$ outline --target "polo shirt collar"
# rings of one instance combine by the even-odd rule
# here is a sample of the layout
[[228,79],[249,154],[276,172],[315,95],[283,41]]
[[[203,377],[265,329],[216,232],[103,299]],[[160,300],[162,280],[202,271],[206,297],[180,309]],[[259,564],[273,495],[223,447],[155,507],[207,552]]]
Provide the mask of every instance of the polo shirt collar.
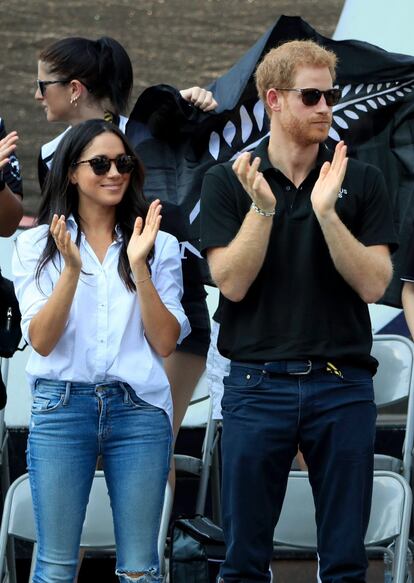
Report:
[[[252,159],[257,156],[261,158],[260,171],[264,172],[270,169],[275,170],[279,172],[279,169],[274,167],[271,163],[269,159],[268,151],[268,147],[270,138],[268,137],[261,141],[261,142],[254,151],[253,154]],[[326,143],[320,143],[319,149],[315,165],[315,169],[320,169],[324,162],[332,160],[333,154],[331,150],[327,147]]]

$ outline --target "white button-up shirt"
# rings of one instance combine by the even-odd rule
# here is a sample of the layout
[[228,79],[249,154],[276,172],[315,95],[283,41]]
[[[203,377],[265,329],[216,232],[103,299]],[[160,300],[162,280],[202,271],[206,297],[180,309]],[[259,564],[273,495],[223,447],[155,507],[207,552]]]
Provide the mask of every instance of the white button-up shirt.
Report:
[[[165,410],[171,419],[172,415],[172,404],[169,383],[163,367],[162,359],[151,347],[145,336],[137,295],[126,288],[117,271],[122,235],[117,230],[117,238],[109,247],[102,265],[82,233],[80,251],[82,262],[82,270],[64,332],[52,352],[44,357],[33,351],[28,361],[26,371],[32,388],[37,378],[90,383],[102,383],[112,381],[122,381],[129,384],[142,399]],[[12,261],[13,278],[22,316],[22,330],[24,338],[30,343],[29,330],[30,322],[46,302],[59,278],[64,263],[59,254],[44,267],[38,284],[35,275],[38,260],[45,246],[48,226],[42,225],[22,233],[18,238]],[[153,259],[151,265],[152,281],[164,305],[175,316],[181,327],[179,342],[190,333],[190,325],[180,302],[183,290],[180,252],[177,240],[169,234],[160,231],[156,239]],[[67,226],[73,240],[77,237],[77,225],[70,216],[67,221]]]

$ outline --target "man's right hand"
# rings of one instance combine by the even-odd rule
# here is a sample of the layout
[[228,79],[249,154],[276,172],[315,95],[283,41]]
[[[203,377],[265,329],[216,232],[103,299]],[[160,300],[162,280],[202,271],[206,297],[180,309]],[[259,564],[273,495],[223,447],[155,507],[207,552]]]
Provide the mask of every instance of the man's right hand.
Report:
[[267,181],[259,170],[261,159],[257,157],[250,163],[251,154],[248,151],[239,156],[233,164],[232,168],[241,184],[252,200],[260,209],[266,212],[273,212],[276,206],[276,199]]

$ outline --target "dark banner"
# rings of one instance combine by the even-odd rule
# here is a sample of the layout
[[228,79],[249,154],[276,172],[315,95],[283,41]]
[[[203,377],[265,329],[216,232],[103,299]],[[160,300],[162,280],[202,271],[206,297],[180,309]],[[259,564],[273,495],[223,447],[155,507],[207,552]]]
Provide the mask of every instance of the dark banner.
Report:
[[[285,41],[296,39],[312,39],[335,52],[339,59],[336,84],[342,89],[342,99],[333,111],[333,121],[328,144],[332,148],[340,138],[349,145],[349,155],[379,167],[384,173],[393,207],[396,228],[400,235],[400,250],[394,255],[395,277],[382,303],[400,307],[400,275],[405,259],[414,216],[414,57],[387,52],[368,43],[350,40],[336,41],[322,36],[300,18],[282,16],[232,68],[210,86],[220,106],[216,112],[207,114],[198,111],[183,101],[177,91],[168,86],[155,86],[144,91],[135,105],[127,131],[148,169],[146,191],[150,197],[160,197],[164,202],[165,218],[164,227],[175,234],[181,243],[183,263],[188,275],[208,280],[208,273],[198,251],[199,205],[200,188],[204,172],[212,165],[235,157],[239,152],[252,149],[268,134],[269,128],[263,105],[258,98],[253,77],[256,66],[267,51]],[[138,137],[141,124],[150,130],[152,136]]]

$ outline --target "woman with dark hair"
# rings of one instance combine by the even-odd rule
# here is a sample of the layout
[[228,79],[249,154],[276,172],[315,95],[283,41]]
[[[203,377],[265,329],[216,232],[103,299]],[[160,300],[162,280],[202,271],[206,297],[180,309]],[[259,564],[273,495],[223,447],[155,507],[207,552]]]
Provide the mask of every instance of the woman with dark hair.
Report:
[[[168,190],[173,198],[176,193],[170,192],[174,187],[175,181],[171,174],[173,170],[151,159],[151,148],[147,147],[152,135],[147,125],[127,118],[125,114],[133,83],[132,67],[128,54],[116,40],[105,36],[95,41],[79,37],[69,37],[53,43],[40,52],[38,66],[38,87],[35,97],[44,108],[48,121],[62,121],[74,126],[83,120],[95,117],[111,121],[132,138],[135,149],[140,156],[145,156],[147,175],[144,191],[149,201],[157,195],[157,189],[163,181],[168,182]],[[184,287],[183,306],[190,320],[192,331],[183,343],[165,361],[165,367],[170,381],[174,406],[174,433],[176,437],[195,387],[205,368],[206,357],[210,339],[210,324],[205,291],[198,268],[194,264],[200,261],[188,260],[184,264]],[[217,105],[211,92],[196,86],[179,92],[184,99],[204,111],[212,111]],[[51,165],[55,150],[64,133],[42,147],[39,159],[39,178],[41,185]],[[180,228],[176,223],[184,219],[170,215],[167,204],[164,206],[164,229],[177,236]],[[165,162],[168,157],[163,149],[166,144],[158,140],[159,157]]]
[[21,306],[23,334],[34,349],[28,361],[27,372],[33,395],[33,400],[27,456],[36,522],[38,547],[34,583],[45,581],[72,582],[76,574],[81,531],[98,455],[102,458],[113,514],[117,551],[117,573],[120,581],[138,580],[147,583],[160,582],[157,539],[172,446],[172,409],[169,383],[161,361],[189,331],[189,324],[181,305],[182,286],[181,263],[178,242],[174,237],[159,230],[161,205],[157,199],[148,205],[142,193],[143,168],[124,134],[113,124],[100,120],[89,120],[71,129],[59,144],[44,189],[37,227],[19,235],[13,259],[13,270],[16,292]]

